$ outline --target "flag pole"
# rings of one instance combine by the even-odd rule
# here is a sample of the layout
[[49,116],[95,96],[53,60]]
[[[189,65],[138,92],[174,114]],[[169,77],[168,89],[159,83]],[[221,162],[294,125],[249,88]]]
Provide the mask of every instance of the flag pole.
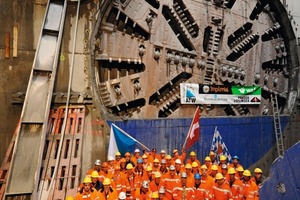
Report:
[[197,111],[198,111],[199,107],[198,105],[197,107],[193,117],[192,122],[189,128],[189,130],[184,143],[182,147],[182,149],[184,149],[188,139],[189,135],[190,132],[193,125],[193,120],[195,119]]
[[[212,150],[213,142],[214,137],[217,130],[217,126],[215,126],[215,128],[214,132],[211,146],[211,150]],[[216,152],[215,151],[215,153],[216,153]]]
[[138,141],[123,130],[121,129],[113,123],[111,124],[125,135],[133,140],[139,144],[144,148],[148,150],[149,151],[151,150],[145,146],[145,145]]

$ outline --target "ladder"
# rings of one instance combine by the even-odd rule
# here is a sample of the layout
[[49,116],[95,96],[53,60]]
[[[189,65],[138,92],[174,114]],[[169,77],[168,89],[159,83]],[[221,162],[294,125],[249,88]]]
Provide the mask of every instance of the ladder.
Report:
[[274,127],[275,135],[276,139],[277,147],[278,156],[282,156],[284,155],[284,151],[283,138],[280,119],[278,104],[278,100],[276,95],[272,94],[271,93],[271,98],[273,110],[273,115]]
[[20,119],[20,128],[16,138],[5,191],[4,199],[20,198],[25,199],[32,199],[34,200],[38,198],[37,194],[39,181],[41,172],[42,158],[45,142],[49,114],[59,57],[65,18],[67,4],[67,0],[49,0],[47,6],[39,40],[29,80],[23,107]]

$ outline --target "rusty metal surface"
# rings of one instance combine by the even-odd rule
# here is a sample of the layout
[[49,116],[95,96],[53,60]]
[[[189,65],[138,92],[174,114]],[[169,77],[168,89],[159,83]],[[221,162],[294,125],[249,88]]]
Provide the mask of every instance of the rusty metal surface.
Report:
[[[95,27],[94,33],[94,65],[92,71],[94,75],[96,91],[104,112],[112,118],[135,119],[168,117],[172,118],[192,116],[194,106],[183,106],[178,102],[179,94],[177,84],[165,87],[170,82],[174,82],[182,72],[192,75],[187,79],[179,79],[177,83],[184,82],[225,85],[260,85],[263,89],[263,99],[260,106],[239,106],[229,105],[223,106],[201,105],[202,116],[251,115],[271,115],[270,109],[270,94],[278,95],[280,108],[286,108],[288,95],[293,92],[289,86],[289,78],[293,82],[299,82],[294,78],[289,76],[289,71],[293,63],[289,61],[295,56],[293,49],[289,49],[289,42],[294,38],[285,33],[287,25],[284,20],[288,18],[287,13],[279,12],[280,1],[259,1],[253,0],[245,1],[192,1],[170,0],[157,1],[127,0],[128,1],[111,3],[103,2],[102,7],[102,14],[98,14],[98,23]],[[155,102],[151,101],[151,97],[157,94],[158,98]]]

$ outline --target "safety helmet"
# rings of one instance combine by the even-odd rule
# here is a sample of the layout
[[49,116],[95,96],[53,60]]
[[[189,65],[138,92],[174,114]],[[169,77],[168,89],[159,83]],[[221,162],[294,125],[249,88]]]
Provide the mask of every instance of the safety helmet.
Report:
[[147,166],[146,169],[147,173],[149,171],[152,171],[153,170],[151,166]]
[[153,160],[153,163],[159,163],[159,160],[157,158]]
[[101,160],[97,159],[94,164],[98,166],[102,165],[101,164]]
[[192,167],[198,167],[198,163],[197,162],[193,162],[192,165]]
[[115,156],[121,156],[121,153],[120,152],[116,152]]
[[191,151],[190,154],[190,156],[196,156],[196,153],[193,151]]
[[128,170],[133,169],[133,165],[130,163],[129,162],[126,166],[127,171]]
[[236,172],[234,168],[232,166],[230,169],[229,167],[228,174],[235,174]]
[[222,164],[221,168],[224,169],[228,169],[228,166],[226,164]]
[[194,176],[195,181],[196,180],[200,180],[201,179],[201,175],[198,173],[197,172]]
[[263,171],[259,168],[255,168],[254,172],[257,173],[263,173]]
[[121,200],[125,200],[126,199],[126,195],[125,192],[120,192],[118,198]]
[[210,151],[209,155],[212,156],[210,155],[214,155],[216,154],[212,151]]
[[135,152],[136,153],[140,153],[140,150],[139,149],[135,149],[134,153]]
[[148,158],[148,157],[145,153],[142,157],[143,159]]
[[211,161],[211,158],[207,156],[206,158],[205,156],[205,161]]
[[137,163],[141,163],[139,164],[143,163],[143,162],[142,158],[138,158]]
[[115,159],[111,156],[108,156],[108,161],[113,161]]
[[187,163],[185,166],[186,169],[192,169],[192,167],[190,163]]
[[181,160],[180,159],[176,159],[175,162],[175,164],[181,164]]
[[181,178],[187,178],[187,176],[186,172],[182,172],[181,174]]
[[174,154],[179,151],[176,149],[174,149],[173,151],[173,155]]
[[175,169],[174,165],[170,165],[169,169],[173,171],[174,169],[175,171]]
[[212,165],[211,168],[211,170],[218,170],[218,166],[216,165]]
[[235,155],[235,156],[232,157],[232,159],[236,159],[239,160],[239,157]]
[[243,173],[244,176],[251,176],[251,172],[249,170],[245,170]]
[[171,160],[173,158],[169,155],[167,155],[166,158],[167,160]]
[[238,173],[239,172],[243,172],[244,170],[245,169],[241,166],[237,168]]
[[67,196],[65,200],[74,200],[73,196]]
[[166,154],[166,151],[165,150],[161,150],[160,154],[161,153],[162,154]]
[[127,152],[125,153],[125,157],[128,156],[130,156],[130,154],[131,153]]
[[151,198],[155,198],[155,199],[159,198],[158,192],[152,192],[151,197]]
[[160,172],[156,172],[154,176],[156,178],[160,178],[161,176]]
[[97,171],[93,171],[91,174],[91,177],[94,178],[98,178],[99,176],[98,172]]
[[165,193],[165,188],[162,186],[161,186],[158,191],[158,193],[161,193],[159,194]]
[[200,169],[206,170],[207,169],[208,169],[206,165],[202,165]]
[[83,183],[92,183],[92,181],[90,177],[86,176],[83,181]]
[[166,160],[164,159],[162,159],[161,162],[161,164],[166,164]]
[[149,188],[149,182],[146,180],[145,179],[142,183],[142,187],[147,188]]
[[111,184],[111,180],[109,178],[105,178],[103,182],[103,185],[110,185]]
[[224,178],[222,174],[221,173],[217,173],[215,178],[216,180],[220,180]]
[[222,155],[220,157],[220,161],[225,161],[227,159],[226,156]]

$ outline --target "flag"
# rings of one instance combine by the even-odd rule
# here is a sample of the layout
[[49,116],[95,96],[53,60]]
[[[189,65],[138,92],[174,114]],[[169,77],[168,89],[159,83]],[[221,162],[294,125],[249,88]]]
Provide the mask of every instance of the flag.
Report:
[[134,149],[137,144],[139,144],[145,148],[145,149],[149,150],[147,147],[135,139],[123,130],[114,124],[112,122],[110,133],[110,139],[108,151],[108,156],[112,156],[113,157],[115,156],[116,152],[120,152],[123,156],[126,152],[133,152]]
[[217,127],[215,127],[215,129],[214,133],[211,147],[211,151],[215,152],[216,156],[216,160],[219,161],[219,157],[222,155],[226,156],[228,161],[231,162],[231,156],[218,130],[217,131]]
[[194,117],[189,130],[186,140],[186,144],[185,149],[189,149],[192,145],[198,141],[200,137],[200,122],[199,124],[200,118],[200,110],[198,106],[195,112]]

